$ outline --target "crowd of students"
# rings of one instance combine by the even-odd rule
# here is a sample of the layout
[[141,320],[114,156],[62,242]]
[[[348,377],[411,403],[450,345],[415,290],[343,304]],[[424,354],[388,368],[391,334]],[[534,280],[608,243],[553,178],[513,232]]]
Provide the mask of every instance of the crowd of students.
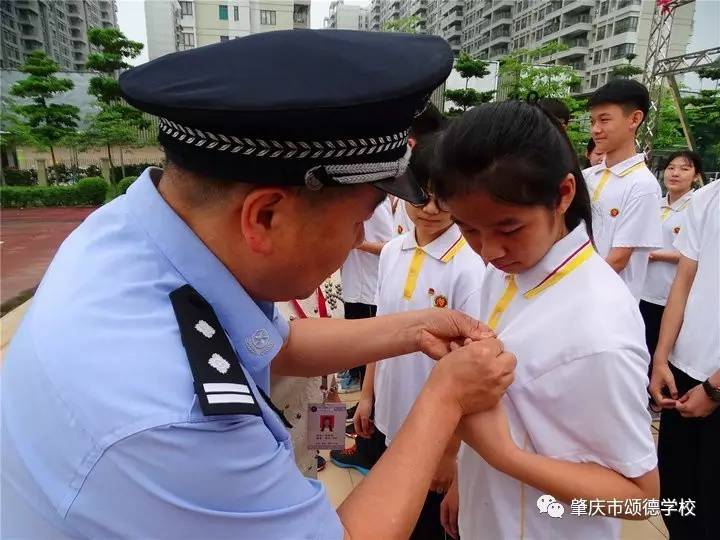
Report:
[[[649,96],[643,84],[616,79],[590,97],[591,136],[586,157],[590,166],[582,170],[566,135],[569,113],[558,100],[500,102],[478,106],[449,123],[432,107],[420,116],[410,136],[414,147],[409,169],[431,196],[423,208],[387,198],[366,225],[366,240],[342,266],[346,316],[364,317],[432,307],[458,309],[488,324],[518,360],[515,380],[496,410],[465,419],[441,461],[412,539],[464,538],[593,539],[619,538],[620,520],[566,513],[562,519],[550,520],[537,511],[537,500],[547,493],[568,504],[573,500],[693,500],[693,515],[662,514],[672,539],[716,538],[712,510],[720,507],[718,444],[720,437],[720,334],[718,330],[720,191],[717,181],[704,187],[701,159],[692,151],[675,152],[667,160],[662,179],[666,195],[636,149],[635,134],[649,112]],[[357,436],[354,447],[330,453],[334,464],[368,473],[393,440],[435,364],[420,352],[375,363],[343,377],[340,385],[362,390],[350,430]],[[658,450],[651,433],[651,412],[661,412]],[[488,450],[487,439],[504,440],[505,451]],[[621,511],[613,517],[639,518]]]

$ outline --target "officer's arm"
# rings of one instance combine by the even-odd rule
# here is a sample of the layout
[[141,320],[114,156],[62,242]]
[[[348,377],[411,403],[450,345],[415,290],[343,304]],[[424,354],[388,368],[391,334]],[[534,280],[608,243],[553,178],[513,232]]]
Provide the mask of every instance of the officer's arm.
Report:
[[491,335],[486,326],[458,311],[431,309],[357,320],[323,319],[310,318],[292,321],[288,338],[280,352],[272,362],[273,374],[292,376],[316,376],[336,372],[390,357],[395,357],[421,350],[433,358],[439,359],[450,351],[450,342],[454,340],[462,341],[467,338],[478,340]]

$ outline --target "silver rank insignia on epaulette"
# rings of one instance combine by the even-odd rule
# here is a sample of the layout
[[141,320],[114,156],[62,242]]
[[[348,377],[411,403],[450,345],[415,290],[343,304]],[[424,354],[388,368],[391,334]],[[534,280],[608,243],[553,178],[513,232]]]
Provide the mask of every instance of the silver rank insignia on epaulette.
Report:
[[[180,335],[193,374],[195,391],[205,416],[243,414],[261,416],[261,409],[233,348],[212,307],[191,285],[184,285],[169,294],[179,326]],[[253,345],[262,350],[269,340],[267,331],[265,336],[253,336]]]

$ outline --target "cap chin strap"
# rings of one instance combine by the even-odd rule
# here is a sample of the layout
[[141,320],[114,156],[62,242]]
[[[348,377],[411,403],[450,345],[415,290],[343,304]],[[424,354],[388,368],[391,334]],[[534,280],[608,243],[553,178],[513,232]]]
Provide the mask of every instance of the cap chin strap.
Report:
[[408,145],[404,156],[395,161],[387,162],[329,165],[319,165],[308,170],[305,175],[305,185],[312,190],[319,190],[324,186],[332,183],[347,185],[369,183],[384,180],[402,175],[407,169],[413,149]]

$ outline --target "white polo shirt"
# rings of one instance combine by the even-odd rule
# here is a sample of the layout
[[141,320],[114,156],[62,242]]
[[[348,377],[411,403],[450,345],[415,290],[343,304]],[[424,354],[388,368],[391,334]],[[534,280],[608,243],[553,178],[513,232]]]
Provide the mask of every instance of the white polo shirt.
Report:
[[[517,287],[514,295],[507,290],[512,277],[488,265],[481,291],[476,300],[479,318],[494,327],[506,348],[517,356],[515,380],[502,400],[515,444],[531,452],[573,462],[593,462],[617,471],[627,477],[638,477],[655,468],[657,462],[647,409],[647,371],[650,359],[645,344],[644,328],[637,304],[620,278],[591,247],[584,225],[580,225],[553,246],[536,266],[513,277]],[[573,515],[569,504],[564,504],[565,512],[560,520],[539,513],[536,502],[543,493],[491,467],[473,450],[463,442],[459,458],[460,534],[462,538],[495,540],[516,539],[538,540],[619,539],[620,523],[618,519]]]
[[[667,301],[668,294],[677,270],[677,264],[663,261],[649,261],[645,283],[642,296],[642,300],[658,305],[664,306]],[[678,251],[672,246],[684,222],[685,212],[692,198],[693,192],[692,190],[670,205],[666,196],[661,199],[661,208],[660,217],[663,239],[662,250]]]
[[[418,247],[413,232],[395,238],[387,244],[381,254],[377,301],[378,315],[402,312],[433,307],[458,309],[466,312],[468,298],[479,290],[485,269],[483,261],[467,244],[457,226],[453,225],[443,235],[424,247]],[[431,358],[419,352],[377,362],[374,381],[375,399],[375,425],[385,436],[388,447],[400,428],[435,364]]]
[[720,182],[716,181],[696,191],[686,213],[685,222],[674,244],[681,254],[698,262],[697,271],[688,297],[682,326],[669,360],[676,367],[698,381],[704,381],[720,368],[720,331],[718,327],[718,316],[720,309]]
[[658,207],[661,196],[660,187],[655,177],[645,165],[643,153],[636,155],[608,169],[604,161],[598,165],[582,171],[591,197],[593,217],[592,222],[594,240],[598,253],[605,259],[613,247],[628,247],[635,248],[626,267],[619,274],[636,299],[640,299],[645,281],[649,252],[662,246],[662,233],[658,216],[659,212]]
[[[345,302],[355,303],[374,304],[377,287],[379,256],[359,250],[353,248],[341,268],[341,273],[343,296]],[[386,242],[392,238],[393,219],[390,201],[387,197],[376,209],[370,219],[364,222],[365,240],[372,242]]]
[[414,229],[414,225],[409,217],[407,213],[405,200],[398,200],[393,213],[393,235],[398,236],[404,234]]

